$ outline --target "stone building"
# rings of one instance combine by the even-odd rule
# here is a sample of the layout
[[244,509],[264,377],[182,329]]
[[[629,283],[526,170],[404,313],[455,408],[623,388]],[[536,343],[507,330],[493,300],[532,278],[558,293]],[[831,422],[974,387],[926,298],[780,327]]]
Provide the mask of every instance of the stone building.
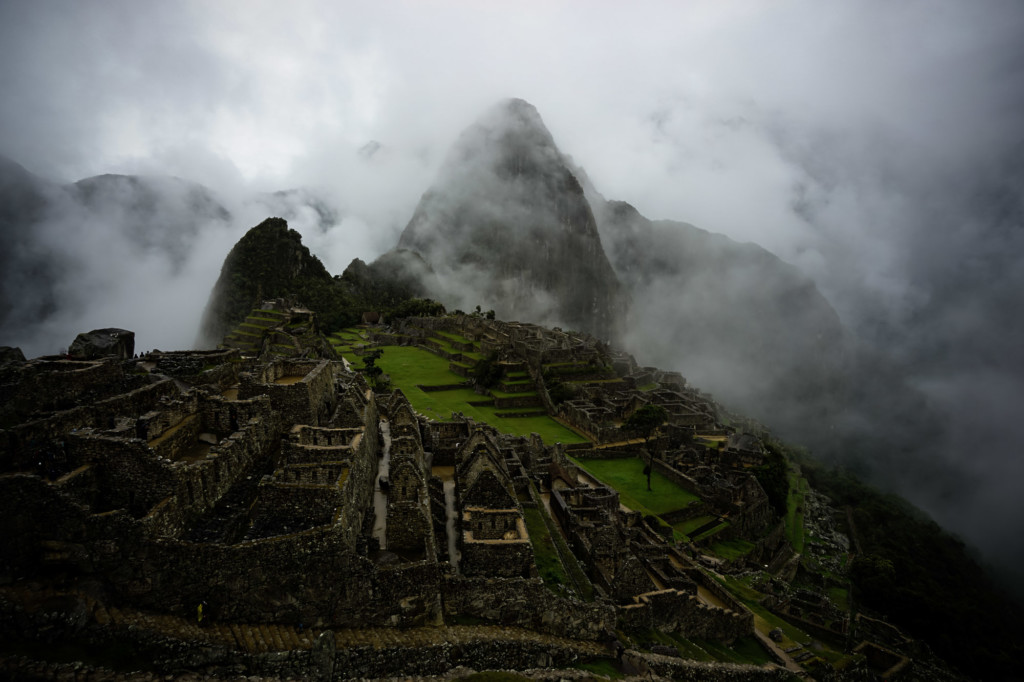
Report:
[[534,574],[533,552],[520,505],[502,455],[494,436],[487,430],[477,428],[460,448],[456,457],[456,489],[461,510],[461,572],[468,576],[480,575],[509,577],[516,576],[525,577]]

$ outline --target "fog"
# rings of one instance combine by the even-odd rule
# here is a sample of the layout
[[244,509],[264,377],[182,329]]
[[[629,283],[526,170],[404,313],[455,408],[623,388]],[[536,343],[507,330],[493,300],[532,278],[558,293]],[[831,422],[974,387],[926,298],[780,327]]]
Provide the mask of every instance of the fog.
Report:
[[[519,96],[536,106],[556,141],[605,197],[628,201],[650,219],[674,219],[764,247],[815,280],[856,343],[885,358],[881,366],[917,390],[943,425],[939,447],[912,455],[881,451],[873,463],[880,481],[899,490],[983,551],[983,557],[1023,584],[1024,513],[1017,490],[1024,464],[1015,422],[1024,407],[1024,55],[1024,8],[1014,0],[825,3],[802,0],[786,2],[519,3],[467,3],[197,2],[7,2],[0,4],[0,153],[25,167],[60,198],[30,238],[7,225],[8,287],[17,287],[20,307],[0,332],[0,344],[20,345],[29,356],[58,351],[80,331],[112,325],[135,330],[138,349],[190,346],[219,267],[233,242],[270,213],[282,214],[334,274],[356,257],[369,261],[393,246],[459,132],[499,98]],[[208,187],[230,216],[202,223],[183,253],[127,236],[148,213],[110,209],[83,215],[65,189],[71,182],[106,173],[176,176]],[[26,264],[42,249],[59,263],[52,292],[39,292]],[[59,313],[42,317],[29,302],[50,296]]]

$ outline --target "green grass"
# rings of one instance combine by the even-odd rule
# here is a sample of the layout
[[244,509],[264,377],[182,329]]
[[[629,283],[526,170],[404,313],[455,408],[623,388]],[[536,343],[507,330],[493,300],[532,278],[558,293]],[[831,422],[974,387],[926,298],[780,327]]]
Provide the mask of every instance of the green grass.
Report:
[[829,587],[827,590],[828,596],[835,606],[841,610],[845,611],[849,611],[850,607],[849,602],[849,592],[847,589],[840,587]]
[[717,518],[716,516],[706,515],[693,518],[673,525],[673,529],[684,535],[688,536],[695,530]]
[[708,549],[716,555],[724,559],[731,560],[737,559],[746,556],[755,546],[753,543],[739,539],[723,541],[712,543]]
[[569,586],[571,584],[559,557],[550,533],[542,516],[545,512],[538,507],[524,507],[524,517],[534,553],[534,557],[538,572],[547,587],[557,594],[560,594],[559,585]]
[[497,398],[512,398],[537,396],[537,392],[533,389],[532,385],[527,384],[523,387],[530,389],[522,392],[507,392],[496,389],[491,389],[490,394]]
[[486,422],[504,433],[526,436],[537,432],[547,444],[561,442],[567,444],[589,442],[585,438],[547,416],[520,418],[498,417],[494,406],[470,406],[468,402],[486,400],[486,396],[481,396],[469,388],[431,392],[423,392],[418,385],[434,386],[463,383],[466,379],[450,371],[448,360],[420,348],[399,346],[385,346],[381,357],[375,364],[391,377],[392,386],[401,390],[416,410],[432,419],[449,420],[453,412],[460,412],[479,421]]
[[619,671],[615,660],[610,658],[599,658],[583,663],[577,663],[572,666],[578,669],[585,670],[594,674],[611,679],[620,679],[625,675]]
[[484,671],[470,674],[463,677],[454,678],[460,682],[529,682],[533,679],[510,671]]
[[651,515],[658,515],[683,508],[699,500],[697,496],[677,485],[656,471],[652,474],[651,484],[652,490],[647,492],[646,476],[643,472],[644,462],[637,458],[599,460],[597,459],[572,460],[578,465],[603,483],[618,490],[621,502],[630,508]]
[[704,540],[718,534],[728,528],[730,524],[727,522],[723,522],[693,538],[694,541],[699,541]]
[[739,663],[747,663],[753,665],[763,665],[767,663],[773,663],[774,659],[769,655],[755,637],[751,636],[745,636],[737,640],[730,648],[736,654]]
[[474,344],[474,342],[468,338],[455,333],[444,331],[435,331],[433,335],[436,339],[438,336],[464,344]]

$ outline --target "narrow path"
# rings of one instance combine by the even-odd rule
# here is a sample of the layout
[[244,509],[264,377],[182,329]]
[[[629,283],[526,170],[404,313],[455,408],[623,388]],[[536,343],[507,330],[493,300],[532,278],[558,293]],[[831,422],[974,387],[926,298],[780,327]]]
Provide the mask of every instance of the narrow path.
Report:
[[[389,472],[391,439],[389,422],[381,420],[379,426],[382,439],[382,454],[378,469],[378,474],[375,480],[374,499],[374,511],[375,515],[372,535],[378,540],[380,549],[386,549],[386,527],[387,505],[387,492],[383,489],[387,484]],[[383,486],[381,481],[385,482]]]

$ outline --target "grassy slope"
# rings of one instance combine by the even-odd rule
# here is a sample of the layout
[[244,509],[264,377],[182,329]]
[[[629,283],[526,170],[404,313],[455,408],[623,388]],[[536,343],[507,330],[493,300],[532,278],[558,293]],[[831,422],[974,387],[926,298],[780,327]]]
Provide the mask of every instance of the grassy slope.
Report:
[[419,348],[399,346],[385,346],[383,356],[376,363],[391,377],[393,386],[403,392],[416,410],[434,419],[447,420],[455,410],[468,416],[487,423],[506,433],[526,436],[536,432],[548,443],[562,442],[566,444],[587,442],[587,440],[549,417],[509,418],[497,417],[494,406],[470,406],[467,402],[488,400],[487,396],[479,395],[469,388],[425,393],[418,385],[444,385],[465,382],[464,378],[450,371],[448,360]]

